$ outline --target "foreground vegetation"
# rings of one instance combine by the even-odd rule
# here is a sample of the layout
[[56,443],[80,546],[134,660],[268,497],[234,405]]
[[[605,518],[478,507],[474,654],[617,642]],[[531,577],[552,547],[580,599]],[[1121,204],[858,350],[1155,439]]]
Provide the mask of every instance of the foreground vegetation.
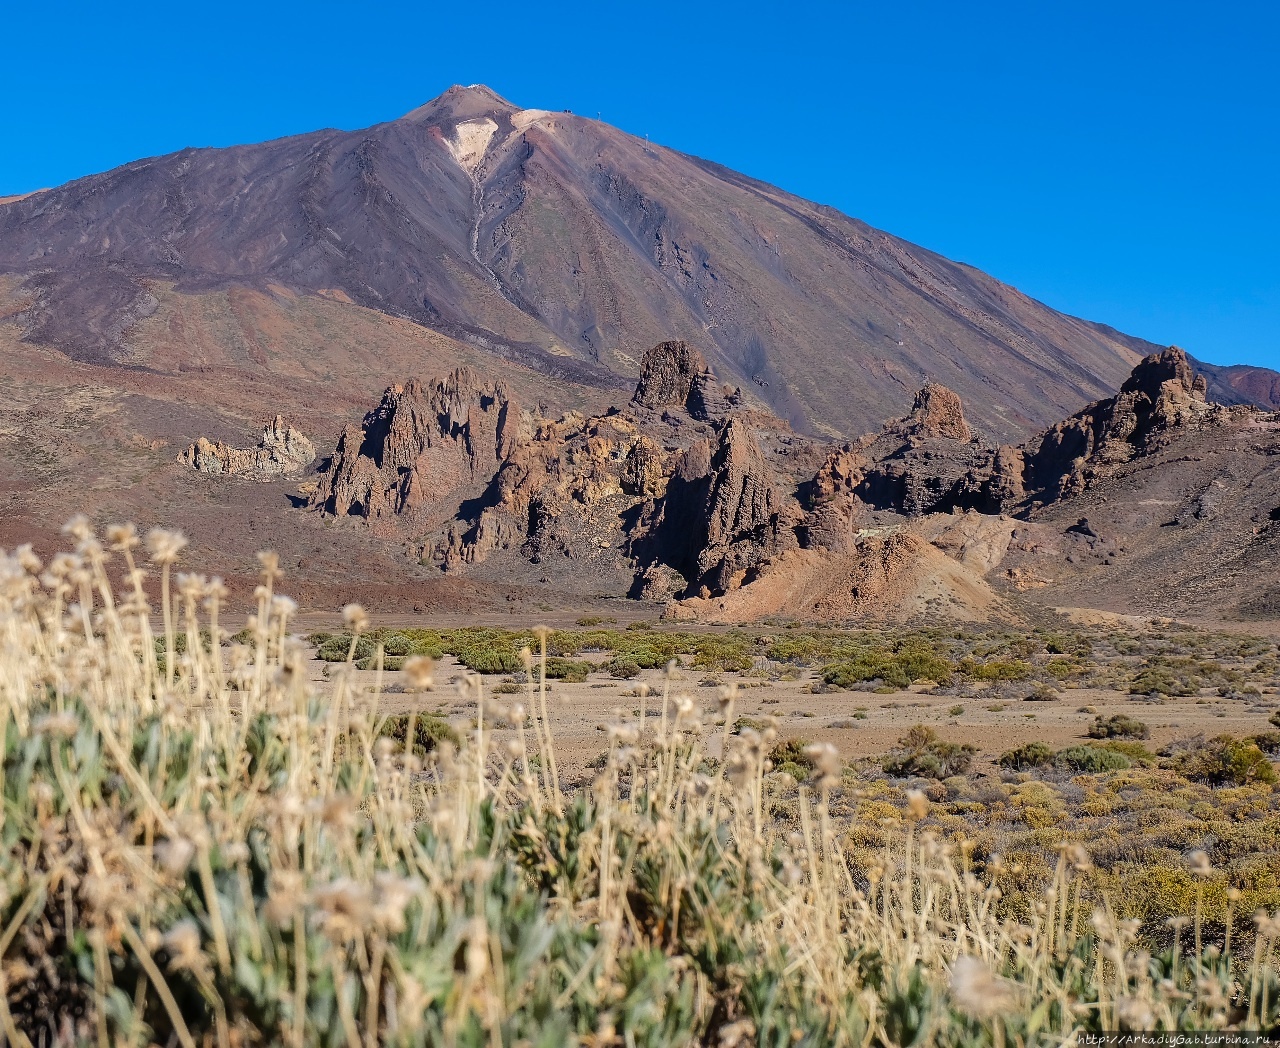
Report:
[[[100,541],[81,520],[69,526],[78,549],[41,566],[27,550],[0,561],[0,687],[3,691],[4,812],[0,830],[0,954],[3,958],[2,1030],[11,1044],[352,1045],[902,1045],[1059,1044],[1079,1030],[1235,1028],[1274,1031],[1280,1023],[1280,917],[1238,912],[1245,900],[1194,847],[1183,862],[1187,907],[1153,928],[1125,915],[1082,843],[1046,832],[1038,866],[987,850],[931,795],[907,789],[899,806],[865,795],[852,816],[839,808],[857,777],[829,746],[786,747],[771,724],[739,725],[732,686],[701,702],[671,690],[651,698],[660,716],[619,715],[595,779],[577,791],[562,782],[547,705],[546,672],[587,647],[542,633],[528,635],[499,672],[523,674],[523,692],[499,707],[477,673],[462,682],[477,715],[471,733],[456,737],[416,714],[389,722],[351,669],[398,658],[412,688],[431,688],[431,637],[370,640],[363,611],[348,609],[348,634],[315,640],[337,668],[323,704],[302,672],[309,649],[290,637],[291,600],[276,594],[277,562],[265,554],[257,611],[237,643],[221,643],[218,581],[173,573],[181,538],[153,531],[145,548],[159,575],[163,636],[155,636],[133,530],[116,528]],[[608,631],[614,660],[674,656],[659,631]],[[899,664],[919,653],[964,674],[1004,656],[955,651],[940,639],[935,650],[891,651]],[[964,758],[919,736],[897,756],[929,767]],[[439,632],[436,647],[479,653],[512,648]],[[866,645],[813,656],[879,671]],[[692,656],[728,664],[707,645]],[[777,779],[792,783],[780,806]],[[495,725],[510,725],[494,748]]]

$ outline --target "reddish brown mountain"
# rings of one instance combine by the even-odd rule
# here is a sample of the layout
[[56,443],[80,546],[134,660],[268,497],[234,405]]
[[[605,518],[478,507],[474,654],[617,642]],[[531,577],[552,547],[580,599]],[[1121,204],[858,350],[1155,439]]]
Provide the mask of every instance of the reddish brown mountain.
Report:
[[[456,88],[400,119],[359,132],[322,131],[252,146],[190,150],[146,160],[0,205],[0,277],[8,273],[9,307],[24,339],[86,362],[142,367],[162,374],[226,366],[260,375],[304,370],[346,381],[360,367],[365,388],[383,387],[406,374],[390,365],[375,374],[340,332],[316,331],[297,349],[246,332],[235,307],[229,323],[219,295],[237,305],[253,294],[291,302],[323,296],[341,312],[359,305],[563,379],[607,389],[636,374],[643,350],[675,337],[702,352],[721,378],[808,432],[851,437],[904,410],[925,380],[938,381],[964,398],[976,426],[999,440],[1019,438],[1115,388],[1149,345],[1061,314],[978,272],[770,186],[571,114],[519,109],[482,87]],[[1229,374],[1223,384],[1227,399],[1273,398],[1265,377]]]

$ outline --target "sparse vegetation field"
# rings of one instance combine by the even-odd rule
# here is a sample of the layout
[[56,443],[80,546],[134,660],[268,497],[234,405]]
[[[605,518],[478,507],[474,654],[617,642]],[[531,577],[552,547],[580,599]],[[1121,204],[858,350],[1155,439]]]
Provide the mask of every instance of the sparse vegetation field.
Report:
[[[1277,661],[1270,643],[1181,629],[1117,634],[990,629],[689,631],[663,628],[544,630],[372,628],[364,609],[349,607],[343,630],[295,636],[293,602],[277,593],[278,561],[264,553],[255,615],[233,640],[220,625],[224,596],[217,581],[176,572],[180,536],[148,534],[145,572],[132,528],[96,536],[79,520],[69,526],[77,549],[40,565],[27,549],[0,560],[0,679],[4,772],[0,852],[3,1034],[11,1044],[242,1045],[1059,1045],[1084,1030],[1280,1029],[1280,798],[1265,736]],[[1079,721],[1069,746],[1025,741],[1002,756],[959,738],[947,718],[1050,716]],[[1235,704],[1260,724],[1254,733],[1171,734],[1155,716],[1193,684],[1206,701]],[[595,688],[614,702],[590,760],[576,757],[557,740]],[[786,688],[847,709],[848,728],[768,712],[769,692]],[[1076,712],[1070,691],[1150,698],[1141,716]],[[825,734],[871,732],[873,722],[896,734],[877,754],[840,754]]]

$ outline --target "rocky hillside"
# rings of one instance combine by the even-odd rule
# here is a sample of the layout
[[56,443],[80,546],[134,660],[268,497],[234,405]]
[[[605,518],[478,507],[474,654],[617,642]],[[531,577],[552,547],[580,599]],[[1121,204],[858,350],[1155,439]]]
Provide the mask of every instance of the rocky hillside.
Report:
[[[1150,345],[1056,312],[978,272],[773,187],[572,114],[520,109],[481,87],[456,88],[398,120],[357,132],[322,131],[252,146],[190,150],[146,160],[0,205],[0,312],[29,345],[53,348],[80,362],[178,375],[235,373],[289,381],[303,375],[386,386],[400,378],[396,360],[410,355],[413,326],[454,349],[447,370],[476,350],[603,394],[638,375],[643,351],[668,338],[685,340],[748,402],[767,407],[804,433],[853,437],[906,408],[925,381],[939,382],[964,398],[978,427],[997,441],[1017,440],[1113,390]],[[1209,391],[1218,399],[1274,402],[1279,392],[1266,374],[1222,372]],[[372,329],[393,351],[369,359],[351,333]]]
[[[316,512],[356,519],[414,545],[424,565],[480,578],[537,578],[567,591],[598,592],[603,587],[666,603],[668,617],[735,621],[778,614],[825,620],[892,618],[1019,618],[1028,597],[1088,586],[1090,602],[1119,598],[1122,609],[1181,610],[1236,578],[1233,600],[1240,615],[1269,607],[1276,597],[1228,567],[1243,555],[1271,564],[1280,541],[1280,414],[1208,403],[1205,378],[1177,348],[1145,357],[1118,391],[1018,445],[993,445],[974,430],[956,393],[933,382],[921,387],[908,414],[853,442],[829,446],[795,433],[784,419],[741,405],[696,348],[669,341],[647,351],[631,402],[591,417],[572,412],[553,420],[520,409],[503,390],[466,371],[427,388],[415,383],[390,389],[361,427],[347,429],[309,505]],[[1183,492],[1183,501],[1137,497],[1156,489]],[[1138,563],[1149,576],[1146,587],[1134,581]]]

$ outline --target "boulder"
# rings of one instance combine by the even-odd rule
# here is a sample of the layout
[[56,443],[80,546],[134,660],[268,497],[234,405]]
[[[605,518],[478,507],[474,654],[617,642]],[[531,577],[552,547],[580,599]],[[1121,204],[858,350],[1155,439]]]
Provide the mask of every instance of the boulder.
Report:
[[316,448],[300,431],[287,424],[282,416],[278,415],[264,429],[258,445],[250,449],[239,449],[201,437],[183,452],[180,461],[199,472],[210,475],[237,476],[264,482],[299,472],[316,459]]
[[717,421],[726,417],[741,401],[741,390],[722,387],[703,355],[683,341],[667,341],[654,346],[642,356],[641,373],[631,402],[635,405],[657,411],[672,407],[683,409],[699,421]]
[[655,410],[671,406],[686,407],[695,382],[708,368],[707,362],[700,352],[683,341],[667,341],[653,346],[643,354],[639,380],[632,399],[633,403]]
[[904,419],[893,425],[896,431],[906,436],[941,438],[955,441],[968,442],[973,439],[973,434],[965,418],[962,401],[958,394],[944,386],[929,381],[916,395],[911,413]]

